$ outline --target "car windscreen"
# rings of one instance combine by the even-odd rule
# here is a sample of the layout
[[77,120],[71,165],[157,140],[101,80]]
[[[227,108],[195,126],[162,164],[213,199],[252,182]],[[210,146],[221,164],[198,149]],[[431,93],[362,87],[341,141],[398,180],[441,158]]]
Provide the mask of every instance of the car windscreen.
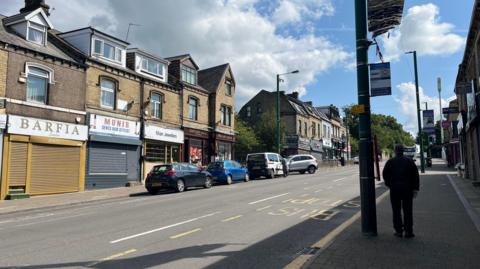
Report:
[[212,162],[214,163],[210,163],[207,168],[208,169],[216,169],[223,168],[223,162]]
[[160,166],[155,166],[153,169],[154,172],[164,172],[172,169],[172,165],[158,165]]
[[247,160],[249,162],[265,162],[265,155],[261,154],[256,154],[254,155],[248,155]]

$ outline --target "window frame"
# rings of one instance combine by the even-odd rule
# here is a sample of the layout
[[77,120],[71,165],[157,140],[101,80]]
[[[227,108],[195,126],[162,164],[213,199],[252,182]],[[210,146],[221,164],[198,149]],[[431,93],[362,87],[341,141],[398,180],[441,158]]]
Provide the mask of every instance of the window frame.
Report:
[[[142,56],[140,56],[141,61],[140,66],[140,71],[154,76],[158,77],[163,80],[165,78],[165,74],[166,66],[165,64],[159,61],[148,57]],[[156,64],[158,73],[155,73],[148,70],[149,64],[149,62],[152,62]],[[144,62],[147,62],[146,69],[144,67]]]
[[250,117],[251,117],[251,106],[247,106],[246,109],[246,113],[247,115],[245,116]]
[[[92,55],[99,57],[103,59],[117,63],[122,64],[123,54],[123,49],[115,45],[114,43],[110,42],[104,40],[99,38],[93,37],[93,46]],[[113,49],[113,57],[111,58],[105,56],[105,44],[112,47]],[[100,52],[96,51],[96,41],[100,42]]]
[[[117,106],[117,97],[118,85],[118,81],[112,78],[103,76],[99,76],[100,97],[100,107],[103,108],[112,110],[116,110]],[[104,105],[102,101],[103,100],[102,95],[104,88],[107,89],[109,88],[103,87],[102,86],[102,81],[105,81],[103,80],[107,80],[113,83],[114,87],[113,90],[113,103],[112,107]]]
[[226,96],[232,96],[232,84],[230,80],[226,80],[225,85],[226,83],[226,87],[225,90]]
[[221,115],[221,124],[225,126],[231,126],[232,121],[231,118],[232,112],[232,108],[229,106],[222,104],[220,109]]
[[[198,121],[198,112],[199,102],[199,98],[198,98],[194,96],[189,96],[187,101],[189,110],[188,111],[188,118],[191,120]],[[194,110],[195,114],[193,119],[191,114],[192,114],[191,110],[193,106],[192,107],[191,100],[194,100],[195,102]]]
[[[25,65],[25,72],[27,80],[26,84],[25,101],[30,102],[42,104],[48,104],[49,97],[48,99],[48,97],[50,89],[50,85],[51,85],[55,84],[54,77],[54,70],[51,68],[41,64],[33,62],[26,62]],[[45,91],[45,98],[44,102],[40,102],[33,100],[28,100],[28,77],[30,73],[30,68],[34,68],[39,69],[49,74],[45,77],[43,77],[37,74],[31,74],[34,76],[39,77],[46,78]]]
[[[195,69],[186,65],[182,64],[181,65],[180,69],[181,81],[188,83],[192,85],[197,85],[197,73]],[[189,78],[193,78],[193,81],[189,79],[185,78],[187,73],[192,76]],[[185,73],[185,77],[184,75]]]
[[[45,26],[35,23],[28,21],[27,22],[27,27],[26,40],[33,43],[41,45],[45,45],[47,40],[47,30]],[[37,42],[34,40],[32,40],[28,37],[30,37],[30,29],[36,30],[37,31],[42,32],[42,40],[41,42]]]
[[[165,103],[165,98],[164,94],[156,91],[151,91],[150,94],[151,115],[153,118],[158,119],[163,119],[163,103]],[[159,110],[159,115],[157,116],[155,115],[154,110],[156,104],[158,104],[160,106],[158,112]],[[154,101],[153,98],[154,94],[155,95],[159,96],[160,101]]]

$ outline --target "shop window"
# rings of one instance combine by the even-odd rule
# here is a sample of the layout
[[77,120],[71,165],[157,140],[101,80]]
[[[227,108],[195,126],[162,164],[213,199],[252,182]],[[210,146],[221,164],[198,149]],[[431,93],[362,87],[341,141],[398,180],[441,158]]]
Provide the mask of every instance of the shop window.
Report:
[[169,163],[173,163],[180,162],[180,146],[178,145],[160,142],[146,142],[146,153],[145,157],[146,161],[151,162]]
[[189,162],[198,166],[201,166],[203,162],[203,156],[204,150],[202,146],[202,142],[199,140],[195,140],[191,139],[190,141],[189,156]]
[[231,148],[231,144],[218,142],[218,160],[222,161],[225,160],[230,160],[231,158],[231,154],[232,150]]
[[151,97],[150,101],[151,105],[151,113],[152,117],[159,119],[163,118],[162,117],[163,99],[163,95],[156,93],[151,93]]
[[194,97],[189,97],[188,103],[189,111],[189,119],[194,120],[198,120],[198,99]]
[[100,106],[105,108],[114,109],[115,105],[115,101],[116,83],[112,80],[105,78],[101,78],[100,83],[101,91]]

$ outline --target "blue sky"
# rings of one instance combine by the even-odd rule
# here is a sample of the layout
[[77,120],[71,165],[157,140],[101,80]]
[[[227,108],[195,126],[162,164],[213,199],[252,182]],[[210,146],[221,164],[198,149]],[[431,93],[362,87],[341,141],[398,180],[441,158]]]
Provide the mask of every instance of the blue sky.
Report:
[[[357,102],[355,61],[354,0],[143,0],[140,5],[136,1],[124,0],[46,0],[53,9],[50,18],[57,30],[64,31],[91,26],[123,39],[129,22],[143,25],[130,30],[129,41],[132,47],[138,47],[164,57],[190,53],[201,69],[229,62],[236,78],[236,110],[262,89],[271,90],[275,89],[275,75],[297,69],[301,72],[287,77],[280,87],[288,92],[299,91],[304,101],[313,101],[315,105],[335,104],[340,107]],[[386,58],[391,60],[393,96],[372,98],[372,112],[393,115],[411,132],[415,132],[416,120],[412,55],[404,55],[403,51],[418,50],[419,82],[423,90],[422,99],[436,109],[438,120],[437,76],[443,79],[443,100],[452,97],[457,68],[463,56],[465,38],[467,34],[474,0],[453,1],[449,0],[414,1],[406,0],[402,25],[390,33],[390,38],[381,37],[377,39]],[[23,6],[23,0],[2,0],[0,14],[13,15]],[[370,62],[378,62],[373,46],[369,52]]]

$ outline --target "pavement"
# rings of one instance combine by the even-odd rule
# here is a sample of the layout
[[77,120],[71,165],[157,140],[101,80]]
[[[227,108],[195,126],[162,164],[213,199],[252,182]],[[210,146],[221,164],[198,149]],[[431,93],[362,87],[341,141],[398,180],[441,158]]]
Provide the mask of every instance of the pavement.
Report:
[[378,237],[368,237],[361,234],[361,220],[357,219],[334,238],[322,249],[318,250],[302,267],[312,269],[327,268],[331,269],[340,268],[430,268],[434,269],[445,268],[480,268],[480,256],[477,252],[480,248],[480,194],[478,188],[473,187],[470,180],[457,177],[455,172],[446,168],[445,164],[440,160],[434,160],[433,167],[427,169],[426,173],[421,176],[421,185],[419,195],[414,201],[414,228],[415,238],[409,239],[393,237],[392,216],[389,196],[380,201],[377,206],[377,219]]

